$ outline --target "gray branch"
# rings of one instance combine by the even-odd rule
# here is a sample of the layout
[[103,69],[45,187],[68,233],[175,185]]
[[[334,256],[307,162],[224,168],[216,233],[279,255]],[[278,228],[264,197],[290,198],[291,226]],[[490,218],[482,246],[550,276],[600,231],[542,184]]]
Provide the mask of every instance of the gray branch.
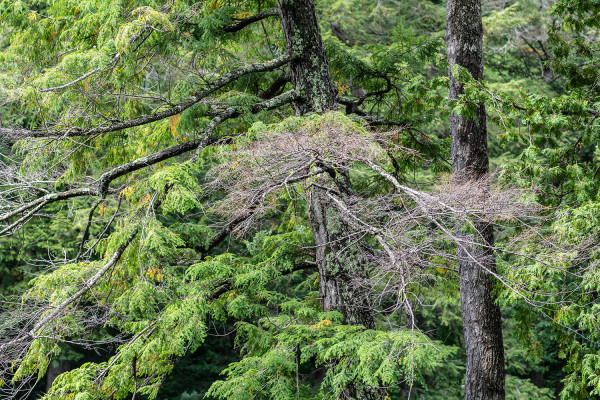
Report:
[[115,132],[125,129],[144,125],[170,117],[181,113],[199,102],[211,94],[243,76],[253,73],[269,71],[282,66],[289,62],[293,57],[287,54],[273,60],[260,64],[251,64],[240,67],[224,75],[220,78],[216,80],[208,87],[198,92],[186,100],[176,104],[166,110],[132,119],[90,129],[73,128],[63,131],[45,131],[31,130],[20,128],[12,128],[0,127],[0,138],[14,139],[33,138],[52,138],[69,137],[92,136],[106,133]]
[[[58,193],[52,193],[44,195],[0,216],[0,222],[32,209],[37,212],[45,205],[70,198],[88,196],[97,196],[104,197],[108,194],[110,183],[116,179],[127,174],[175,157],[196,149],[218,143],[226,138],[214,136],[214,131],[219,124],[228,119],[236,117],[244,111],[244,107],[229,107],[213,118],[203,133],[203,137],[170,147],[150,155],[116,167],[104,173],[93,187],[80,188]],[[266,101],[250,106],[248,111],[254,114],[264,110],[270,110],[292,102],[300,96],[298,92],[293,90]],[[15,223],[3,229],[2,233],[16,227]],[[17,223],[23,222],[25,218],[21,218]],[[25,216],[28,217],[31,211]]]
[[35,337],[36,332],[49,322],[59,316],[68,306],[81,297],[95,285],[102,277],[120,258],[137,233],[137,231],[130,235],[127,241],[117,248],[117,249],[113,255],[106,264],[99,269],[94,275],[83,284],[83,287],[56,307],[55,310],[45,316],[36,323],[30,332],[31,337]]

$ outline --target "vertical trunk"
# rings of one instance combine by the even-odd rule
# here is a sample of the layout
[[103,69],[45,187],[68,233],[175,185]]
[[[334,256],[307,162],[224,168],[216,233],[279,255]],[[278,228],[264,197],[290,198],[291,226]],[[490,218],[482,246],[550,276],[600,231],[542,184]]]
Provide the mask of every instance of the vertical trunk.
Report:
[[[500,309],[495,303],[493,292],[494,283],[488,271],[495,271],[495,262],[493,253],[490,248],[494,243],[493,225],[475,221],[477,233],[471,237],[461,234],[463,239],[479,244],[459,247],[458,252],[460,283],[461,306],[467,359],[465,383],[465,400],[499,400],[505,397],[504,385],[505,371]],[[475,79],[483,79],[483,32],[481,14],[481,0],[447,0],[447,31],[446,35],[448,60],[451,67],[457,64],[467,69]],[[452,144],[453,171],[456,180],[461,181],[478,178],[488,172],[488,161],[485,105],[482,104],[477,107],[475,119],[469,119],[456,115],[451,115],[450,120]],[[453,78],[450,70],[450,100],[455,99],[464,92],[462,85]]]
[[284,34],[288,51],[293,52],[297,57],[290,63],[292,82],[295,88],[303,92],[303,99],[295,104],[296,112],[301,115],[311,112],[321,113],[336,108],[336,90],[330,77],[327,59],[324,48],[315,9],[314,2],[310,0],[278,0]]
[[375,324],[369,305],[368,288],[356,281],[356,277],[366,277],[366,267],[360,243],[351,243],[352,239],[346,237],[350,229],[341,219],[324,192],[318,188],[313,188],[309,194],[309,204],[311,225],[315,236],[316,258],[320,275],[320,296],[323,311],[329,311],[334,310],[343,313],[345,324],[354,325],[362,325],[369,329],[374,328]]
[[[347,324],[360,324],[370,328],[374,327],[374,322],[370,313],[366,311],[365,289],[355,288],[352,277],[356,277],[359,269],[364,271],[357,246],[351,245],[343,238],[348,230],[337,216],[325,192],[314,187],[309,195],[309,212],[315,239],[320,276],[320,292],[324,311],[336,310],[342,312]],[[284,33],[288,50],[298,55],[290,65],[294,87],[303,92],[303,99],[296,104],[296,112],[301,115],[311,112],[321,113],[336,108],[336,91],[332,83],[313,0],[278,0]],[[336,171],[331,171],[331,176],[321,183],[331,185],[333,180],[337,181],[340,191],[350,193],[349,180]]]
[[[309,194],[309,215],[315,239],[316,255],[320,277],[320,292],[323,311],[337,310],[343,314],[345,323],[353,325],[362,325],[368,328],[374,328],[374,319],[368,307],[368,290],[356,284],[356,276],[363,276],[366,269],[361,253],[360,244],[353,244],[346,236],[349,229],[336,214],[335,210],[324,189],[312,187]],[[331,80],[326,56],[313,0],[278,0],[283,29],[288,50],[298,56],[290,63],[292,82],[295,88],[303,93],[302,100],[295,104],[296,114],[301,115],[312,112],[322,113],[336,108],[336,89]],[[385,392],[379,389],[367,387],[358,381],[348,387],[339,397],[345,399],[376,400],[385,398]],[[331,171],[329,177],[322,179],[319,183],[323,186],[337,185],[339,192],[350,193],[349,178],[338,171]]]
[[[320,282],[320,295],[323,312],[333,310],[341,312],[344,318],[344,323],[350,325],[362,325],[369,329],[374,328],[375,322],[369,306],[369,288],[361,284],[357,284],[357,277],[366,277],[366,267],[360,243],[352,243],[353,239],[346,236],[350,230],[340,217],[322,189],[314,187],[309,192],[309,209],[311,225],[315,236],[316,258],[319,270]],[[368,386],[360,382],[353,382],[339,395],[339,399],[348,400],[352,399],[361,400],[380,400],[386,398],[386,390]]]
[[46,378],[46,391],[50,390],[51,387],[55,379],[61,374],[65,372],[69,371],[70,367],[69,361],[65,360],[59,358],[59,359],[51,361],[48,367]]

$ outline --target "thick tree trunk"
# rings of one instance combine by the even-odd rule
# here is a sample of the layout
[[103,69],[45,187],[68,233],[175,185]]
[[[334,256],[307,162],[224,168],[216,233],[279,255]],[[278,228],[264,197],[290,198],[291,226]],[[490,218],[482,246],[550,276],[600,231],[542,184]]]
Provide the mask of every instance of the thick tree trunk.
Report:
[[[367,311],[366,292],[363,288],[357,287],[354,277],[360,276],[358,269],[365,270],[360,259],[359,249],[355,245],[351,246],[344,238],[349,229],[345,228],[325,192],[315,186],[310,190],[309,211],[314,235],[320,275],[320,289],[323,311],[338,310],[345,316],[345,324],[360,324],[370,328],[375,327],[371,313]],[[336,108],[336,93],[330,77],[328,65],[313,0],[278,0],[284,33],[289,51],[297,56],[290,65],[294,87],[303,92],[303,100],[295,104],[299,116],[311,112],[321,113]],[[338,172],[332,171],[331,176],[321,183],[331,185],[335,179],[343,192],[350,193],[349,181]]]
[[[316,259],[319,269],[321,302],[323,311],[340,311],[344,318],[344,323],[350,325],[361,325],[373,330],[375,323],[370,306],[368,285],[361,278],[367,278],[367,270],[360,242],[352,243],[353,239],[346,236],[350,230],[331,203],[324,190],[316,187],[309,191],[309,205],[310,219],[315,238],[316,252]],[[342,400],[380,400],[386,398],[386,391],[382,389],[368,386],[361,382],[355,382],[346,387],[338,398]]]
[[[500,310],[493,295],[494,284],[490,273],[496,270],[494,255],[491,249],[494,243],[493,226],[481,221],[475,221],[477,233],[471,236],[460,233],[460,226],[457,232],[463,241],[458,250],[461,304],[466,353],[467,357],[465,384],[465,400],[499,400],[505,398],[504,382],[505,380],[504,357]],[[481,0],[447,0],[447,30],[446,37],[449,66],[459,65],[467,69],[475,79],[483,79],[483,31],[481,15]],[[451,115],[450,120],[452,143],[453,170],[455,178],[458,182],[479,178],[488,172],[488,163],[486,116],[484,104],[477,107],[475,119],[469,119],[456,115]],[[463,92],[463,86],[453,78],[450,69],[450,100],[457,99]],[[478,244],[466,245],[468,240]]]
[[311,112],[321,113],[336,108],[336,90],[330,78],[328,63],[323,44],[314,4],[312,0],[278,0],[283,30],[286,41],[287,49],[297,57],[290,63],[292,83],[296,89],[303,92],[303,100],[296,103],[296,111],[299,116]]
[[[371,329],[375,325],[368,301],[368,289],[356,283],[356,277],[364,276],[366,269],[359,244],[352,244],[346,236],[350,230],[339,216],[329,198],[325,189],[314,186],[309,190],[309,215],[315,239],[316,256],[320,277],[320,292],[323,311],[338,311],[342,313],[346,324],[364,326]],[[292,82],[295,88],[303,93],[302,100],[295,103],[296,114],[303,115],[311,112],[322,113],[336,108],[336,89],[331,80],[326,56],[313,0],[278,0],[283,29],[288,50],[296,56],[290,64]],[[341,399],[379,400],[385,398],[385,391],[356,382],[339,395]],[[349,193],[350,189],[348,177],[337,171],[331,171],[329,177],[320,179],[321,186],[337,186],[338,191]]]
[[351,325],[362,325],[369,329],[373,329],[375,325],[370,306],[368,285],[355,278],[366,278],[367,269],[365,264],[363,250],[360,243],[352,243],[353,239],[347,237],[350,228],[343,221],[324,191],[318,188],[313,188],[309,194],[310,219],[315,238],[316,252],[316,258],[320,275],[320,297],[323,311],[338,311],[343,314],[345,323]]

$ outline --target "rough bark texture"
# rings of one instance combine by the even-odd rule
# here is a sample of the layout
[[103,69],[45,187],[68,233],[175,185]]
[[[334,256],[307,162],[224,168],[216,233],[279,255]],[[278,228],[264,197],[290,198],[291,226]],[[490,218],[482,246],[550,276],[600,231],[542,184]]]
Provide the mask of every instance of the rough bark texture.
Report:
[[316,250],[316,260],[320,275],[320,297],[323,311],[337,310],[343,314],[345,323],[351,325],[362,325],[371,330],[375,325],[369,306],[368,288],[363,285],[357,285],[356,277],[366,277],[366,267],[359,243],[353,243],[352,238],[346,238],[350,230],[340,217],[331,202],[322,189],[318,188],[311,188],[309,195],[310,220],[315,238]]
[[[460,245],[458,250],[461,304],[466,353],[467,357],[465,384],[465,400],[499,400],[505,398],[504,383],[505,379],[504,356],[500,310],[493,295],[494,284],[489,271],[495,272],[495,262],[493,253],[490,249],[494,242],[493,225],[475,221],[477,233],[473,235],[460,234],[464,240],[479,243],[475,245]],[[447,31],[446,36],[448,60],[451,67],[457,64],[467,69],[475,79],[483,79],[483,33],[480,0],[447,0]],[[485,107],[481,103],[476,111],[476,118],[469,119],[456,115],[450,117],[452,145],[453,171],[457,180],[476,179],[488,172],[488,157]],[[463,91],[462,85],[454,79],[450,69],[450,100],[456,99]],[[459,227],[458,232],[464,230]]]
[[[316,260],[319,266],[322,304],[324,311],[336,310],[342,312],[347,324],[362,324],[370,329],[375,325],[370,313],[365,312],[365,296],[359,296],[358,290],[353,290],[352,276],[356,276],[358,265],[359,251],[344,240],[345,230],[339,218],[335,216],[334,208],[323,189],[314,186],[310,191],[309,212],[317,249]],[[321,113],[336,108],[336,92],[331,80],[313,0],[278,0],[284,33],[289,51],[294,53],[294,60],[290,64],[294,88],[302,93],[302,100],[297,101],[297,111],[300,115],[311,112]],[[343,192],[350,192],[349,182],[339,172],[331,171],[328,180],[320,183],[324,186],[331,185],[336,178]]]
[[[320,187],[312,186],[309,192],[309,214],[315,239],[316,259],[320,276],[320,292],[323,311],[335,310],[343,313],[345,324],[358,325],[373,328],[375,324],[368,306],[368,289],[356,284],[355,278],[367,270],[360,253],[360,244],[352,244],[346,236],[349,229],[344,224],[332,204],[324,187],[334,185],[337,191],[349,193],[350,189],[348,177],[338,171],[330,171],[330,176],[318,182]],[[332,82],[313,0],[278,0],[284,33],[288,50],[295,56],[290,63],[291,79],[295,89],[302,93],[302,99],[295,103],[296,114],[301,115],[312,112],[322,113],[336,108],[336,89]],[[355,382],[339,395],[341,399],[379,400],[385,398],[385,391]]]
[[303,100],[296,102],[296,112],[300,115],[310,112],[321,113],[336,107],[336,90],[331,80],[327,58],[325,53],[320,30],[313,1],[305,0],[278,0],[283,30],[288,51],[292,53],[294,57],[290,64],[292,82],[295,88],[303,92]]
[[[320,188],[314,187],[309,191],[309,206],[310,220],[315,239],[316,251],[316,261],[318,266],[320,281],[320,297],[323,311],[336,311],[341,312],[344,318],[344,323],[350,325],[361,325],[369,329],[374,329],[375,325],[369,302],[369,288],[363,284],[357,286],[357,278],[366,277],[367,268],[364,257],[361,253],[361,242],[353,243],[355,239],[346,237],[350,228],[345,224],[324,190]],[[380,400],[386,398],[386,390],[368,386],[360,382],[355,382],[347,387],[339,396],[339,400]]]

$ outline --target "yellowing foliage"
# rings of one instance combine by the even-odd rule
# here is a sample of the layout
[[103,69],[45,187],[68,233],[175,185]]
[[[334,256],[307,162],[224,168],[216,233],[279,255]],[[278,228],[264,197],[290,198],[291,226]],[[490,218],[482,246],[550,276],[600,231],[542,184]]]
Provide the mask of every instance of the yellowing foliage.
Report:
[[181,119],[181,114],[177,114],[175,115],[170,117],[169,123],[171,130],[172,135],[175,136],[177,128]]
[[145,275],[151,279],[154,279],[159,282],[162,282],[164,278],[164,274],[162,270],[158,268],[152,267],[147,270],[146,269]]
[[215,0],[211,3],[210,8],[211,12],[212,11],[223,6],[223,1],[221,0]]
[[338,92],[341,96],[350,92],[350,87],[347,85],[343,83],[337,82],[337,86]]
[[128,186],[120,192],[120,196],[124,196],[128,202],[131,196],[134,192],[134,188],[130,186]]
[[331,325],[332,321],[327,319],[325,319],[314,325],[311,325],[311,328],[316,329],[320,329],[326,326],[327,326]]
[[108,213],[110,212],[110,208],[103,203],[99,205],[99,209],[98,210],[100,215],[103,216]]
[[138,201],[142,203],[143,204],[145,204],[149,202],[151,198],[150,194],[147,194]]

